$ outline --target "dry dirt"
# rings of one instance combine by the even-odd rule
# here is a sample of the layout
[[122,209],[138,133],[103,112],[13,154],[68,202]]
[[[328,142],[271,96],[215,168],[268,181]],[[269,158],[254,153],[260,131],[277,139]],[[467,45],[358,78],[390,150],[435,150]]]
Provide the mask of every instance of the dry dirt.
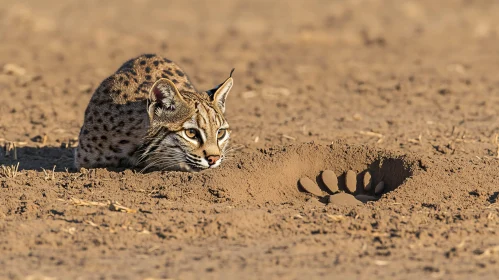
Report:
[[[0,177],[0,279],[252,279],[256,278],[309,279],[325,278],[354,279],[496,279],[499,272],[499,195],[498,124],[499,92],[499,4],[496,0],[416,1],[386,0],[324,1],[154,1],[2,0],[0,4],[0,141],[7,149],[0,154],[0,164],[7,166],[19,163],[18,175],[2,169]],[[174,60],[184,68],[199,88],[208,88],[221,82],[235,66],[235,86],[228,99],[227,116],[233,130],[233,146],[240,148],[221,168],[196,174],[168,172],[137,173],[131,170],[73,170],[72,150],[83,119],[83,113],[94,89],[126,60],[143,53],[156,53]],[[319,198],[299,191],[297,182],[304,175],[314,179],[326,168],[340,175],[350,169],[359,174],[370,169],[374,181],[384,179],[388,190],[380,200],[356,206],[326,204],[326,197]]]

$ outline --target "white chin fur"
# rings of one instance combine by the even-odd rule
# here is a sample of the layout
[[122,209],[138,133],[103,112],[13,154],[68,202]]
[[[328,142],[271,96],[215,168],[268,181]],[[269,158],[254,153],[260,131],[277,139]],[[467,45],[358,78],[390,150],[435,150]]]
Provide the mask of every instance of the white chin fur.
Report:
[[201,159],[200,163],[198,164],[202,166],[201,168],[204,169],[210,168],[210,166],[207,160],[205,159]]
[[220,166],[220,165],[222,161],[222,159],[217,160],[217,162],[215,164],[211,165],[209,165],[208,161],[206,159],[202,159],[200,163],[202,169],[216,168],[216,167]]
[[215,164],[210,166],[209,168],[217,168],[219,165],[220,167],[220,165],[222,161],[222,159],[219,159]]

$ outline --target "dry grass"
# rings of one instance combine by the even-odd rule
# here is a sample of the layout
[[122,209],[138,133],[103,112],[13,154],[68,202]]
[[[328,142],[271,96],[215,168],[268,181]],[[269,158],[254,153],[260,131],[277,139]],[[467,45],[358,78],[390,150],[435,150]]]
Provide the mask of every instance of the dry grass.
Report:
[[55,170],[56,166],[54,164],[53,170],[51,172],[46,170],[43,167],[42,169],[44,173],[44,180],[46,181],[51,180],[55,180]]
[[18,171],[19,163],[18,163],[15,165],[8,166],[2,165],[0,167],[0,177],[14,178],[21,173]]
[[4,147],[3,147],[5,154],[6,157],[11,157],[15,160],[17,161],[18,160],[17,153],[17,146],[15,142],[8,141],[4,143]]
[[137,211],[136,209],[132,209],[124,206],[117,202],[109,202],[109,210],[114,211],[128,213],[136,213]]
[[137,213],[137,210],[126,207],[115,201],[116,202],[109,201],[106,203],[91,201],[75,198],[71,198],[70,201],[76,206],[97,206],[99,207],[106,206],[110,209],[108,210],[114,211],[128,213]]
[[495,134],[494,141],[493,140],[494,145],[496,145],[497,150],[496,154],[496,158],[499,158],[499,140],[498,142],[499,135],[497,134]]
[[370,136],[379,138],[378,139],[378,141],[376,143],[378,144],[382,142],[385,136],[379,133],[377,133],[370,131],[360,131],[358,132],[362,135]]

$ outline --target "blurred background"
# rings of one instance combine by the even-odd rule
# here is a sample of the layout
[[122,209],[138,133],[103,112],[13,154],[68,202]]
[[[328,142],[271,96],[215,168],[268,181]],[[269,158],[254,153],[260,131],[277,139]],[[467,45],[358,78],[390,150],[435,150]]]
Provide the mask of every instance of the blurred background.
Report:
[[210,88],[224,80],[235,66],[235,87],[228,101],[228,117],[234,130],[235,143],[247,146],[264,146],[301,141],[315,141],[327,143],[340,138],[348,141],[373,144],[388,148],[416,151],[428,154],[450,154],[493,155],[495,148],[493,138],[499,130],[496,122],[498,100],[496,86],[499,82],[499,40],[499,2],[492,0],[403,1],[399,0],[305,1],[222,0],[214,1],[176,1],[144,0],[112,1],[42,0],[18,1],[0,0],[0,7],[0,86],[0,115],[0,141],[16,141],[24,145],[73,146],[76,140],[88,100],[99,83],[118,69],[123,62],[142,53],[156,53],[174,60],[184,68],[199,89]]

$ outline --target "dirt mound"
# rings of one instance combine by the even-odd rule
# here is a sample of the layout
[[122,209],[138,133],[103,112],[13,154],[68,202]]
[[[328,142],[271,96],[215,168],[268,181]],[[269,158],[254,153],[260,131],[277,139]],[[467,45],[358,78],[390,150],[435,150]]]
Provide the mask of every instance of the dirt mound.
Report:
[[[312,144],[294,145],[262,149],[256,153],[245,154],[239,162],[230,162],[223,168],[208,178],[203,177],[204,186],[219,200],[257,204],[271,202],[279,204],[302,201],[304,197],[298,186],[298,181],[301,177],[306,176],[313,178],[321,185],[320,172],[325,169],[333,170],[337,174],[343,174],[348,170],[354,170],[359,174],[358,189],[362,188],[360,184],[360,179],[364,172],[369,171],[373,176],[374,182],[386,181],[386,191],[394,190],[402,184],[417,168],[417,161],[402,155],[366,147],[336,143],[328,146]],[[339,179],[341,189],[345,189],[345,183],[344,174]]]
[[[274,205],[285,204],[299,204],[311,198],[298,187],[299,177],[308,176],[321,182],[318,174],[325,169],[333,170],[338,174],[343,174],[348,170],[354,170],[360,179],[367,170],[371,173],[374,183],[382,180],[386,183],[385,192],[392,191],[398,187],[418,169],[418,160],[404,155],[365,146],[350,145],[340,142],[329,145],[305,144],[271,147],[252,152],[241,152],[218,169],[199,173],[167,172],[138,173],[128,170],[116,173],[105,169],[84,170],[77,172],[54,173],[51,169],[40,172],[29,172],[19,175],[13,180],[3,180],[4,188],[18,186],[22,188],[21,193],[26,192],[30,186],[21,187],[28,182],[24,176],[33,176],[40,177],[35,182],[54,181],[61,187],[69,191],[80,191],[86,189],[99,192],[99,189],[104,188],[108,194],[107,200],[120,200],[123,191],[140,193],[148,192],[151,197],[188,203],[195,199],[208,203],[219,203],[228,202],[238,205],[256,206],[270,203]],[[25,215],[43,215],[36,211],[37,207],[31,207],[22,201],[20,205],[12,204],[13,200],[12,193],[4,198],[3,213],[11,214],[28,212]],[[340,189],[344,189],[344,174],[339,180]],[[20,201],[27,200],[26,195],[22,194]],[[127,201],[132,196],[137,196],[137,194],[128,194]],[[359,178],[358,188],[362,189]],[[37,157],[37,152],[30,156]],[[41,194],[46,197],[44,189]],[[143,206],[147,201],[140,202]],[[59,166],[60,170],[66,166]]]
[[[20,220],[36,222],[40,217],[48,216],[55,220],[62,220],[99,225],[106,224],[107,216],[117,209],[113,205],[123,205],[133,213],[137,213],[133,224],[164,239],[176,239],[229,236],[240,237],[269,234],[268,226],[277,223],[276,217],[264,214],[273,207],[324,208],[328,201],[302,192],[297,185],[298,179],[303,176],[319,179],[320,171],[326,169],[333,170],[338,174],[343,174],[347,170],[353,170],[359,174],[369,171],[375,181],[386,181],[386,193],[403,186],[406,180],[420,171],[418,158],[393,152],[362,146],[346,144],[340,141],[329,145],[319,145],[314,143],[279,146],[238,153],[220,168],[199,173],[167,172],[154,172],[143,174],[128,170],[116,172],[103,169],[83,170],[79,172],[25,171],[14,178],[1,180],[3,193],[0,211],[6,220]],[[203,223],[196,222],[192,212],[201,214]],[[172,210],[188,211],[181,215],[175,211],[164,217],[158,217]],[[340,189],[344,187],[344,179],[340,176]],[[162,221],[175,222],[165,227]],[[119,219],[113,222],[116,226],[121,223]],[[245,208],[261,210],[255,212]],[[212,219],[210,214],[218,214]]]

